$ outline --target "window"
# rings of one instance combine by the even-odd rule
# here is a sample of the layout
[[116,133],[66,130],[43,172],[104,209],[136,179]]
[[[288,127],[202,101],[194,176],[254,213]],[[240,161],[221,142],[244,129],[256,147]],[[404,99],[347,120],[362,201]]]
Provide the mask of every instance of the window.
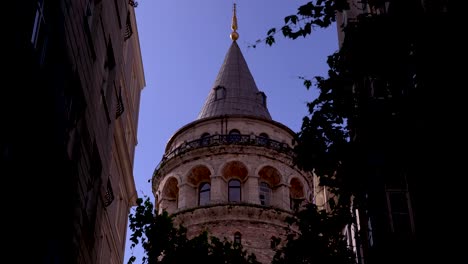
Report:
[[86,6],[84,22],[85,24],[85,32],[89,50],[94,61],[95,59],[96,61],[96,53],[93,40],[97,33],[97,26],[96,26],[100,17],[100,13],[101,7],[96,5],[95,1],[89,0]]
[[241,184],[239,180],[230,180],[228,183],[228,196],[229,202],[240,202],[241,200]]
[[265,133],[261,133],[258,138],[258,143],[261,145],[268,145],[269,141],[269,136]]
[[215,92],[215,100],[217,100],[224,99],[226,96],[226,91],[225,87],[221,86],[218,86],[214,88]]
[[209,204],[210,198],[210,184],[205,182],[206,183],[201,183],[199,187],[199,204],[200,206],[204,205]]
[[298,211],[301,205],[302,201],[301,199],[294,198],[290,197],[290,209],[296,212]]
[[42,64],[45,56],[45,52],[47,40],[46,31],[46,25],[44,15],[44,5],[43,1],[39,1],[38,0],[37,5],[36,13],[33,26],[31,38],[31,42],[33,45],[34,49],[36,49],[40,55],[40,63]]
[[271,249],[275,249],[280,243],[281,242],[281,238],[280,238],[273,236],[272,235],[270,242],[270,247]]
[[131,36],[132,36],[133,32],[131,21],[131,17],[130,12],[127,12],[126,24],[125,26],[124,37],[124,41],[128,40]]
[[390,95],[387,82],[381,79],[377,78],[371,80],[371,85],[370,89],[371,97],[378,99],[384,99],[388,97]]
[[208,133],[203,133],[201,137],[201,144],[202,146],[206,146],[210,144],[210,134]]
[[261,92],[258,92],[257,94],[260,99],[261,104],[262,104],[265,108],[267,104],[266,101],[266,97],[265,93]]
[[236,232],[234,235],[234,244],[238,244],[237,245],[241,244],[241,234],[240,232]]
[[[122,88],[120,85],[117,92],[117,90],[115,91],[117,102],[116,110],[115,115],[115,119],[118,119],[124,112],[125,111],[125,107],[123,101],[122,92]],[[115,85],[114,86],[115,88]]]
[[231,143],[235,142],[239,142],[241,140],[241,136],[239,130],[235,129],[234,129],[229,132],[228,141]]
[[391,229],[394,234],[405,236],[411,234],[413,231],[413,225],[411,215],[411,206],[409,198],[409,193],[404,190],[398,191],[400,190],[391,191],[387,191],[387,197],[388,207],[390,214],[390,219]]
[[261,205],[269,206],[270,205],[271,197],[271,189],[269,185],[265,182],[261,182],[259,186],[259,196]]
[[115,67],[116,64],[114,55],[111,41],[109,40],[107,48],[106,58],[104,62],[104,69],[102,77],[101,92],[101,96],[108,124],[112,121],[110,113],[110,103],[108,100],[113,97],[113,93],[117,90],[115,86],[115,82],[114,81],[116,72]]
[[114,196],[114,195],[111,182],[110,183],[110,178],[108,178],[107,185],[106,189],[104,202],[104,206],[107,207],[112,203],[115,197]]

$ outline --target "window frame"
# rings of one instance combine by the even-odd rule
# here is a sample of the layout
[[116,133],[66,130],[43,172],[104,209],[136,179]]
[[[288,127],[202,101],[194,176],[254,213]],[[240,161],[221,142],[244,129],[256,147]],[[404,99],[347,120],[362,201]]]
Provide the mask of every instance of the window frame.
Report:
[[[271,206],[272,190],[271,186],[266,182],[262,181],[259,185],[259,196],[260,204],[263,206]],[[267,192],[266,189],[261,190],[263,189],[262,188],[267,188],[268,190]],[[264,199],[262,199],[262,195],[264,195]]]
[[215,96],[215,100],[220,100],[225,98],[226,96],[226,88],[223,86],[217,86],[214,88]]
[[[240,180],[236,178],[232,179],[231,178],[228,182],[228,200],[230,203],[241,202],[242,200],[242,184]],[[231,194],[234,194],[231,192],[235,190],[238,190],[238,201],[233,199],[231,199]],[[237,182],[240,184],[237,186],[231,186],[231,182],[232,184],[233,182]]]
[[[210,203],[211,199],[211,184],[208,182],[202,182],[199,184],[198,193],[198,205],[200,206],[207,205]],[[208,195],[206,202],[204,197],[203,201],[202,199],[202,194],[205,194],[208,193],[207,195]],[[208,189],[204,189],[206,185],[207,187],[208,185]]]

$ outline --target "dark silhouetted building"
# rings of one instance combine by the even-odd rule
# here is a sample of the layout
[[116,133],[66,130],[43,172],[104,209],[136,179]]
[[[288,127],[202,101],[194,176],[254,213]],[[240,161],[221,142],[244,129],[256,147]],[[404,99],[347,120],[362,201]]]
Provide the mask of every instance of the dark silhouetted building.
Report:
[[[461,78],[454,61],[462,52],[453,14],[454,6],[443,0],[411,1],[361,1],[349,0],[350,9],[337,15],[338,33],[341,48],[345,48],[345,57],[362,61],[356,64],[365,74],[354,80],[352,91],[354,99],[353,112],[349,120],[351,139],[355,152],[355,163],[360,169],[362,190],[359,196],[364,198],[353,210],[356,221],[347,231],[350,243],[354,246],[359,263],[421,263],[425,262],[452,263],[456,260],[460,261],[461,245],[456,243],[456,237],[465,229],[460,213],[467,199],[462,198],[458,189],[461,183],[459,176],[463,163],[459,155],[455,154],[465,140],[462,132],[456,127],[462,118],[463,106],[457,81]],[[341,25],[345,27],[346,31],[341,31]]]
[[3,37],[7,61],[5,85],[0,91],[2,126],[0,137],[0,176],[12,182],[4,185],[12,194],[8,194],[6,214],[7,247],[25,253],[14,257],[21,263],[123,263],[129,209],[134,203],[137,196],[133,177],[133,164],[141,90],[145,85],[144,75],[133,1],[117,0],[50,1],[46,0],[10,2],[5,9],[12,17]]

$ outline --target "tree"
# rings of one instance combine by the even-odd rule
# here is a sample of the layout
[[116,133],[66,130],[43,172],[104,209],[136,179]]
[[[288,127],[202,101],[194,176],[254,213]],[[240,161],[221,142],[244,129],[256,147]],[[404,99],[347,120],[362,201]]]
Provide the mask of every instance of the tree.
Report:
[[[329,56],[328,63],[330,67],[327,77],[316,77],[312,80],[302,79],[308,90],[314,84],[320,91],[319,96],[308,104],[309,112],[304,119],[301,131],[297,133],[296,162],[303,169],[316,172],[321,177],[321,184],[333,187],[340,198],[338,206],[350,206],[352,200],[354,208],[371,211],[382,220],[386,218],[387,208],[381,201],[382,189],[387,182],[396,181],[398,173],[404,173],[412,196],[411,202],[416,215],[417,235],[403,240],[395,232],[388,234],[384,228],[380,228],[382,238],[377,258],[367,260],[376,263],[411,261],[410,253],[420,261],[428,251],[435,253],[427,260],[434,261],[435,255],[442,262],[457,255],[454,250],[444,251],[437,248],[436,237],[444,241],[454,241],[453,235],[463,229],[461,217],[450,217],[456,224],[441,214],[434,214],[433,206],[427,206],[427,200],[436,203],[438,208],[451,207],[451,212],[458,212],[462,204],[456,204],[467,198],[433,200],[434,190],[449,189],[455,196],[464,192],[452,189],[463,185],[455,179],[444,181],[439,180],[441,175],[457,175],[462,169],[463,161],[455,154],[457,146],[467,139],[456,126],[464,117],[465,107],[459,87],[463,74],[455,62],[466,50],[459,38],[462,23],[453,16],[454,6],[449,0],[410,0],[406,1],[384,0],[367,0],[363,1],[351,1],[362,13],[344,27],[345,38],[339,51]],[[276,33],[281,31],[286,38],[294,39],[312,34],[314,28],[327,27],[335,20],[335,13],[348,8],[346,1],[316,0],[299,7],[297,14],[288,16],[280,30],[273,28],[268,31],[265,44],[273,45]],[[434,226],[457,228],[449,231]]]
[[[224,239],[223,241],[215,237],[209,237],[208,232],[203,232],[197,236],[191,239],[187,238],[186,228],[182,226],[178,227],[174,226],[172,217],[164,210],[162,214],[155,213],[151,202],[147,196],[145,200],[141,198],[137,199],[137,206],[129,216],[130,228],[132,232],[130,239],[132,242],[131,248],[134,248],[137,244],[141,243],[145,254],[142,258],[142,263],[157,263],[164,264],[187,263],[214,263],[237,264],[258,264],[255,255],[249,254],[243,249],[241,244],[232,243]],[[130,264],[136,262],[136,257],[132,256],[128,262]]]
[[345,224],[349,222],[349,214],[337,213],[337,210],[328,213],[324,210],[319,210],[314,204],[309,204],[305,209],[298,212],[295,217],[293,217],[288,221],[298,227],[299,233],[290,233],[287,238],[286,244],[282,247],[277,249],[272,264],[319,263],[355,264],[355,257],[340,232]]

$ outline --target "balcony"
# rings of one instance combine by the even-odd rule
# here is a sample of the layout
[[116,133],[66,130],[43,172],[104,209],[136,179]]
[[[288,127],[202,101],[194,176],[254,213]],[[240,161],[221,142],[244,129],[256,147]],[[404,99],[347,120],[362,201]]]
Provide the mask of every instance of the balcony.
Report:
[[294,155],[293,149],[289,145],[285,143],[279,142],[262,136],[250,135],[233,134],[229,135],[215,135],[204,137],[184,143],[175,149],[170,152],[165,154],[155,170],[158,171],[164,164],[168,160],[172,158],[183,154],[193,150],[198,149],[212,147],[217,146],[236,145],[245,146],[262,147],[277,151],[277,152],[292,156]]

